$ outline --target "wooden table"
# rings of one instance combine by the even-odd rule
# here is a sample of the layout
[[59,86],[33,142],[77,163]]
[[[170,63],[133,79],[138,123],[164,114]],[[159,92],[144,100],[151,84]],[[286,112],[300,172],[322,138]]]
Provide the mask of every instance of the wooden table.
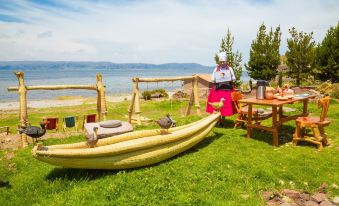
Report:
[[[243,99],[242,99],[238,101],[242,103],[248,105],[248,116],[247,133],[247,137],[251,139],[253,132],[253,128],[261,129],[273,133],[273,144],[274,146],[278,146],[278,131],[280,127],[283,123],[291,120],[295,120],[297,118],[301,116],[308,116],[308,111],[307,113],[308,105],[308,99],[316,97],[313,95],[308,95],[310,96],[299,98],[295,98],[287,100],[282,101],[277,99],[269,100],[260,100],[255,98]],[[270,127],[252,123],[252,111],[253,105],[259,105],[272,106],[272,126]],[[286,104],[292,104],[298,101],[304,102],[303,103],[303,112],[300,114],[289,116],[287,116],[283,115],[283,105]],[[277,109],[279,106],[279,114]]]

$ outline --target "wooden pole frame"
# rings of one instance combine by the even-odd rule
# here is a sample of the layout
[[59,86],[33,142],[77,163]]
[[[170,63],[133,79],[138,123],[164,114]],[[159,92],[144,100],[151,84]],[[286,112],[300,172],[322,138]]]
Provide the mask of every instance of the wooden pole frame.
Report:
[[[27,106],[27,99],[26,95],[28,90],[55,90],[76,89],[93,90],[97,91],[97,112],[99,121],[102,120],[106,120],[107,112],[106,100],[105,93],[105,87],[103,84],[102,77],[101,73],[96,75],[96,85],[48,85],[30,86],[26,86],[24,82],[24,72],[20,71],[21,72],[14,72],[18,79],[19,85],[18,87],[8,87],[7,90],[10,91],[18,91],[20,99],[19,118],[19,126],[27,126],[28,121]],[[22,141],[22,147],[28,147],[28,142],[26,134],[22,133],[21,137]]]
[[141,82],[163,82],[168,81],[172,82],[175,81],[192,80],[192,91],[190,97],[190,101],[186,111],[186,115],[187,117],[190,113],[193,102],[194,100],[194,103],[196,110],[198,116],[201,116],[198,91],[198,83],[199,77],[198,75],[195,75],[191,76],[182,76],[176,77],[154,78],[142,78],[136,77],[132,78],[133,84],[133,92],[130,104],[128,110],[128,122],[131,123],[132,121],[133,108],[135,111],[137,123],[139,125],[141,125],[141,120],[140,99],[140,94],[138,84]]

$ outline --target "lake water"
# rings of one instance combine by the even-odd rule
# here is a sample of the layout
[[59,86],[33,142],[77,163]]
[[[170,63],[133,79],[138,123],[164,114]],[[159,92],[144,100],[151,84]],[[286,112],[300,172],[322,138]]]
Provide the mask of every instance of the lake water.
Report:
[[[187,76],[194,74],[207,73],[211,73],[213,69],[208,69],[204,68],[200,69],[168,69],[146,68],[130,69],[104,68],[94,67],[96,66],[78,68],[80,67],[62,66],[61,66],[31,68],[19,69],[25,73],[25,85],[29,86],[34,85],[50,85],[79,84],[84,85],[89,84],[94,85],[96,82],[96,74],[100,72],[103,76],[103,81],[106,86],[106,95],[115,95],[125,93],[132,93],[133,86],[132,81],[132,77],[164,77]],[[16,101],[18,100],[18,96],[17,92],[8,92],[7,87],[18,85],[18,81],[13,72],[16,71],[14,67],[2,67],[0,70],[0,102]],[[37,91],[29,91],[27,94],[27,98],[31,100],[35,100],[52,99],[58,96],[83,96],[87,97],[96,96],[96,91],[76,90],[56,90],[52,91],[44,90],[39,90]],[[180,80],[175,82],[143,83],[139,84],[140,90],[163,88],[168,90],[172,90],[181,87],[182,83]],[[242,80],[246,82],[249,78],[244,72]]]

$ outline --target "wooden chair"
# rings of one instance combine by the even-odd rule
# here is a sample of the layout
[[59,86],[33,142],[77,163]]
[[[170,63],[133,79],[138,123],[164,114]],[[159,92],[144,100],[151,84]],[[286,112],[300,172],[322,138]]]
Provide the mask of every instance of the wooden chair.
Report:
[[[318,103],[318,107],[322,107],[322,111],[321,112],[320,117],[300,117],[296,119],[296,127],[295,132],[293,135],[293,144],[296,145],[300,141],[306,141],[317,145],[319,149],[320,149],[324,148],[322,147],[328,145],[327,139],[327,135],[325,133],[324,127],[329,125],[330,121],[326,118],[329,106],[330,101],[330,97],[328,95],[327,97],[320,99]],[[307,128],[311,128],[312,131],[314,136],[307,136],[306,129]]]
[[1,126],[0,129],[0,133],[6,133],[7,136],[9,133],[9,126]]
[[83,116],[83,128],[84,130],[84,126],[86,123],[97,122],[97,114],[87,114]]
[[78,131],[78,116],[67,116],[63,118],[63,130],[66,131],[66,128],[70,128],[75,127],[75,130]]
[[[248,109],[247,105],[243,105],[239,102],[243,97],[241,93],[242,92],[232,92],[231,94],[233,103],[234,103],[236,110],[238,114],[237,118],[234,123],[234,128],[238,128],[236,127],[240,124],[246,124],[248,121],[247,117],[248,113]],[[252,108],[252,114],[256,123],[259,123],[258,109]]]
[[59,118],[57,117],[44,117],[43,120],[43,122],[47,122],[46,126],[46,130],[54,130],[55,128],[55,131],[58,131],[58,126]]

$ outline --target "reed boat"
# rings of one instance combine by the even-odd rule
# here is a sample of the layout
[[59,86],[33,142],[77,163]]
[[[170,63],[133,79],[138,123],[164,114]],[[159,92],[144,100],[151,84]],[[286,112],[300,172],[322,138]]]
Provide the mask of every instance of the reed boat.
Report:
[[220,113],[216,113],[200,120],[183,126],[172,128],[167,130],[161,129],[145,130],[132,132],[97,140],[96,147],[92,148],[88,147],[86,142],[82,142],[71,144],[65,144],[46,146],[39,145],[34,147],[32,151],[33,157],[41,161],[54,165],[70,168],[97,169],[120,169],[135,168],[154,164],[163,161],[189,149],[204,139],[216,124],[220,117]]

